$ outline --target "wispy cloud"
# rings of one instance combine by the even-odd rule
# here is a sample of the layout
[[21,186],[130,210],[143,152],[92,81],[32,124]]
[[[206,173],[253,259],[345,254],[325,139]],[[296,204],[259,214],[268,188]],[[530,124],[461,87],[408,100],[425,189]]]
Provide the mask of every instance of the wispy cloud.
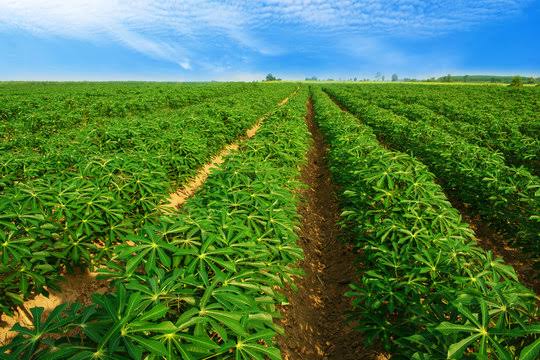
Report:
[[234,50],[239,49],[268,56],[274,56],[295,50],[296,44],[291,44],[284,39],[267,36],[268,29],[285,26],[289,31],[328,35],[344,34],[364,37],[364,53],[381,54],[381,48],[369,42],[369,38],[390,34],[404,36],[435,36],[439,34],[472,27],[480,23],[516,14],[528,4],[531,0],[366,0],[362,1],[344,0],[267,0],[263,1],[217,0],[186,0],[182,1],[164,0],[158,1],[142,0],[1,0],[0,5],[0,29],[20,29],[41,36],[51,36],[81,39],[91,41],[113,41],[151,57],[175,63],[186,71],[207,66],[226,67],[226,62],[214,55],[226,48],[229,54],[240,57]]

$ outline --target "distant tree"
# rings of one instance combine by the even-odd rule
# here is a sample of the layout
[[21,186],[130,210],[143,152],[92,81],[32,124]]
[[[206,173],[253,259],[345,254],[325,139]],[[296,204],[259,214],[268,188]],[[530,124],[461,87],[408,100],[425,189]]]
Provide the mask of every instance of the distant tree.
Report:
[[464,82],[468,82],[469,78],[469,75],[465,75],[464,78]]
[[383,76],[381,78],[384,83],[385,80],[385,75],[381,75]]
[[523,82],[521,77],[519,76],[514,76],[509,86],[514,87],[521,87],[523,86]]
[[448,74],[442,78],[442,81],[445,82],[451,82],[451,74]]
[[357,81],[357,77],[355,77],[353,81],[357,82],[355,81]]
[[491,77],[490,82],[493,83],[497,82],[497,79],[495,77]]
[[379,80],[381,78],[382,74],[379,72],[378,71],[375,75],[375,80]]
[[527,80],[527,84],[535,84],[535,79],[533,77],[529,77]]
[[273,74],[269,73],[268,75],[267,73],[266,80],[267,81],[275,81],[277,80],[275,76]]
[[398,79],[399,79],[397,74],[394,73],[391,77],[391,80],[394,82],[398,81]]
[[318,81],[318,78],[315,76],[311,76],[313,77],[306,77],[305,80],[308,81]]

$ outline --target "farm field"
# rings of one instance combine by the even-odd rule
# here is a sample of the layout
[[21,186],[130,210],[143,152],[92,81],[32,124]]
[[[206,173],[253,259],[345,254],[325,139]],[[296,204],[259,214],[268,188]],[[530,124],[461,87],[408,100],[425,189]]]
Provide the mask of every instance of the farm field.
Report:
[[469,85],[312,83],[292,82],[242,83],[0,83],[0,358],[23,359],[540,359],[540,273],[540,88]]

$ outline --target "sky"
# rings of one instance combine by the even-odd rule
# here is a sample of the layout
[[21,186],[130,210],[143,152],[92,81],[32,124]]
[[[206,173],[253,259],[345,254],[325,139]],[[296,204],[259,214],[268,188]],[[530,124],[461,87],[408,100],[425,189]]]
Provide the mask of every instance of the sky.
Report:
[[423,78],[451,74],[516,74],[540,76],[540,0],[302,0],[183,0],[0,0],[0,80],[152,80],[156,81],[261,80],[268,72],[284,79],[300,79],[313,76],[338,79],[373,78],[378,71],[388,78],[394,73],[401,77]]

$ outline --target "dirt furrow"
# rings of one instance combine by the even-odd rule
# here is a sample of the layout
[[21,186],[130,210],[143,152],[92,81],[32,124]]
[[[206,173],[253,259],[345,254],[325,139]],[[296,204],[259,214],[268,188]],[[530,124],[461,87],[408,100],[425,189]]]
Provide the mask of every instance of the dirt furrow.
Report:
[[379,354],[363,347],[361,336],[346,320],[346,313],[350,308],[350,301],[344,295],[348,288],[348,284],[354,279],[356,266],[354,250],[339,240],[340,230],[338,224],[339,210],[335,189],[331,181],[330,174],[325,161],[326,147],[322,135],[314,123],[312,104],[309,100],[306,120],[314,141],[308,156],[308,162],[302,172],[302,179],[309,187],[301,192],[303,200],[299,208],[302,220],[299,232],[300,244],[304,251],[305,258],[300,265],[305,270],[305,276],[296,280],[297,292],[289,289],[285,292],[290,303],[280,308],[283,315],[281,324],[285,329],[285,335],[278,339],[284,360],[331,359],[349,360],[356,359],[376,359]]
[[105,293],[108,289],[108,281],[96,280],[97,272],[85,272],[74,274],[66,274],[64,280],[59,284],[62,291],[50,291],[50,296],[38,295],[32,299],[26,301],[24,304],[25,312],[20,307],[12,317],[2,313],[0,320],[0,345],[5,344],[17,334],[9,330],[17,323],[27,327],[32,325],[32,321],[28,316],[26,312],[33,307],[43,307],[46,314],[53,310],[57,306],[63,303],[69,303],[80,302],[84,304],[91,304],[91,295],[95,293]]
[[[222,150],[207,163],[201,167],[193,178],[186,184],[175,192],[170,195],[164,207],[167,209],[179,209],[190,197],[194,195],[199,188],[201,188],[212,171],[212,169],[216,168],[224,162],[224,158],[233,151],[238,149],[240,143],[255,136],[264,121],[273,111],[270,111],[257,120],[254,126],[248,129],[245,134],[234,142],[223,147]],[[297,93],[298,87],[293,93],[278,103],[277,106],[280,107],[288,103],[289,99]]]

